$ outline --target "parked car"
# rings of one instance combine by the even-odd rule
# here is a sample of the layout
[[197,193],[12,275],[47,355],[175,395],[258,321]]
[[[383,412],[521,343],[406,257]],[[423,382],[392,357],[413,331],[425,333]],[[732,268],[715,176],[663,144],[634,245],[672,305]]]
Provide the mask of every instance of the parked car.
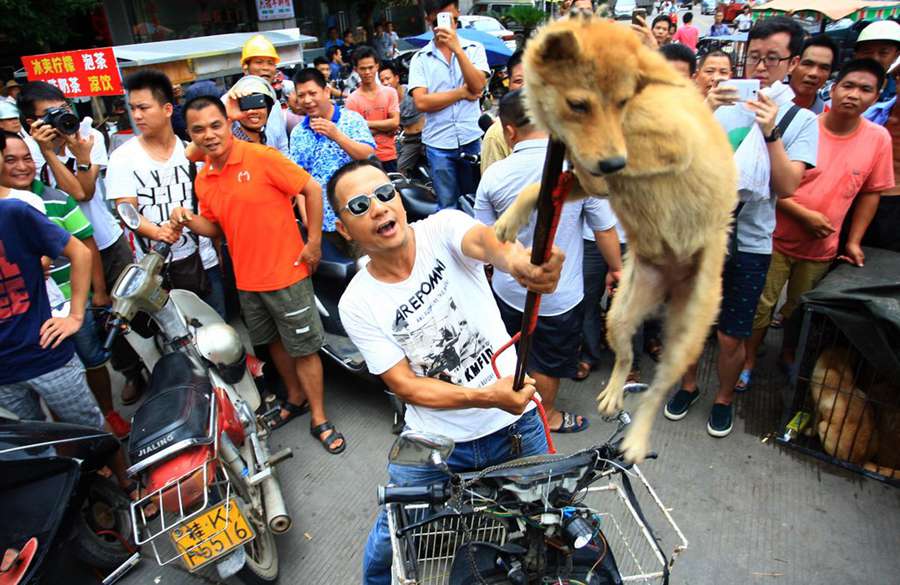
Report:
[[516,36],[514,32],[506,28],[495,18],[488,16],[466,15],[461,15],[458,19],[458,26],[461,28],[471,28],[491,35],[501,40],[510,50],[515,51],[517,47]]
[[617,20],[630,18],[637,6],[636,0],[616,0],[614,11],[614,15]]

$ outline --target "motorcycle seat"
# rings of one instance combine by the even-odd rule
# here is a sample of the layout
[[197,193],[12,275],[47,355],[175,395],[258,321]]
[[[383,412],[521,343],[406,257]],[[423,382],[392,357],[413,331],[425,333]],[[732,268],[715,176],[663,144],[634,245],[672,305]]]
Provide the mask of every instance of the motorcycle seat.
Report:
[[146,401],[139,407],[132,420],[132,430],[129,445],[129,456],[133,467],[162,450],[180,444],[184,449],[192,446],[211,443],[213,439],[213,427],[209,424],[213,397],[212,388],[208,378],[195,372],[191,360],[183,353],[172,353],[164,356],[157,362],[150,380]]
[[341,282],[345,285],[349,283],[356,271],[356,261],[344,255],[328,239],[322,239],[322,256],[316,272],[316,278],[326,278],[330,280]]

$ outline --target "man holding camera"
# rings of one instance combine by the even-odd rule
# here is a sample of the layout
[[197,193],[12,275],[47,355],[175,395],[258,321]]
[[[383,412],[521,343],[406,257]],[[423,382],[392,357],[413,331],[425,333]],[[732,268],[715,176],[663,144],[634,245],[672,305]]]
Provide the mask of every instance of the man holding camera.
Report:
[[458,1],[454,0],[426,0],[424,6],[428,22],[434,32],[434,39],[416,53],[410,64],[408,87],[419,111],[425,112],[426,122],[422,135],[440,208],[454,208],[460,196],[475,191],[475,166],[463,158],[480,154],[482,132],[477,122],[481,114],[479,102],[490,72],[484,47],[480,43],[460,38],[457,34]]
[[[265,81],[271,85],[277,72],[277,66],[280,58],[271,42],[264,35],[254,35],[243,45],[241,63],[244,74],[262,77]],[[266,144],[275,148],[285,155],[289,156],[289,144],[285,118],[280,108],[273,108],[266,126]]]

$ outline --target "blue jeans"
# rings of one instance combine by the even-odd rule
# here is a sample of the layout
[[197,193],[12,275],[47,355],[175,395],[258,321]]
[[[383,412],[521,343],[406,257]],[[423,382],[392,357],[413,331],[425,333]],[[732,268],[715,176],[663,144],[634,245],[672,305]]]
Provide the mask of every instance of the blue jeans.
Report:
[[456,208],[457,202],[461,195],[475,193],[477,186],[476,174],[478,170],[478,165],[459,159],[462,154],[480,155],[481,145],[480,140],[476,140],[453,149],[440,149],[425,145],[426,154],[431,170],[434,190],[439,202],[439,209]]
[[103,366],[110,358],[110,352],[103,349],[106,333],[98,323],[99,313],[95,314],[90,305],[85,312],[83,323],[80,329],[72,336],[77,354],[86,369],[93,369]]
[[201,299],[212,308],[227,322],[225,296],[222,270],[221,265],[217,265],[205,270],[210,284],[210,292]]
[[[537,409],[533,409],[516,422],[483,438],[457,444],[448,461],[450,469],[457,472],[478,470],[516,458],[510,448],[511,443],[510,436],[518,433],[522,438],[522,457],[546,453],[548,449],[543,428]],[[391,585],[391,546],[385,509],[381,508],[368,538],[364,552],[363,567],[363,585]],[[406,466],[388,464],[389,484],[401,486],[427,485],[449,479],[445,473],[435,468]]]

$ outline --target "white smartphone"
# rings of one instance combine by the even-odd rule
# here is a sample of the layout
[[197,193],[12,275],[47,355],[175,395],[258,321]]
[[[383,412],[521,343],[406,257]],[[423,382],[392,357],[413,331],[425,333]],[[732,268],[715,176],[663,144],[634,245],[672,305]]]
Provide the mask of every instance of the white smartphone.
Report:
[[738,101],[744,102],[758,99],[760,88],[760,80],[756,79],[733,79],[731,80],[721,82],[721,86],[735,88],[738,95]]
[[452,17],[451,13],[447,12],[441,12],[437,14],[437,26],[443,28],[452,29]]

